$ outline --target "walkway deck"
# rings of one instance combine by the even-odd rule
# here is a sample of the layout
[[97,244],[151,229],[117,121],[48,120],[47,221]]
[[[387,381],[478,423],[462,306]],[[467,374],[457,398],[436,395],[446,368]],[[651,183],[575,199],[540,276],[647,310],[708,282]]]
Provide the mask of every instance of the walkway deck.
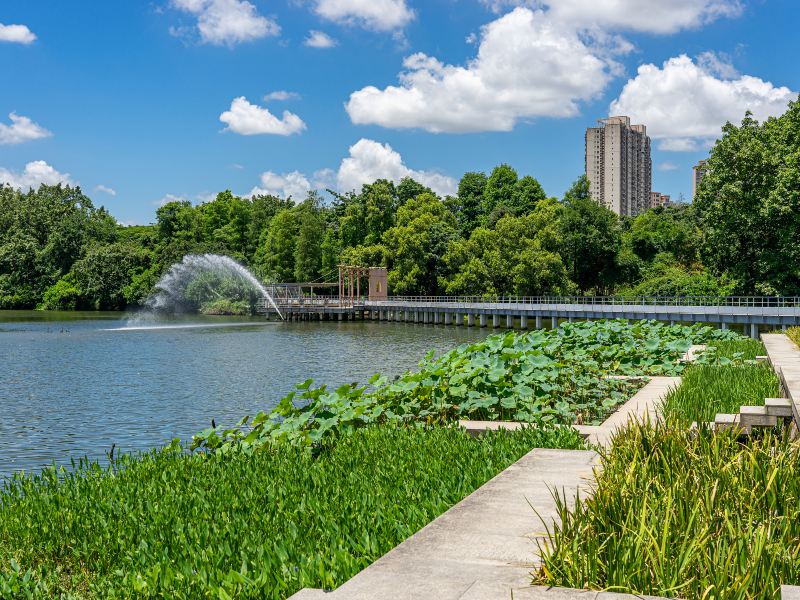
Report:
[[796,427],[800,430],[800,349],[784,334],[763,334],[761,338],[764,344],[771,364],[780,378],[784,393],[794,403],[794,415]]
[[550,523],[556,516],[551,489],[557,489],[571,499],[579,489],[586,494],[599,458],[593,451],[576,451],[535,449],[334,591],[304,590],[293,596],[291,600],[405,600],[435,598],[442,600],[476,600],[510,598],[531,598],[530,574],[538,565],[537,541],[543,538],[545,529],[533,509]]

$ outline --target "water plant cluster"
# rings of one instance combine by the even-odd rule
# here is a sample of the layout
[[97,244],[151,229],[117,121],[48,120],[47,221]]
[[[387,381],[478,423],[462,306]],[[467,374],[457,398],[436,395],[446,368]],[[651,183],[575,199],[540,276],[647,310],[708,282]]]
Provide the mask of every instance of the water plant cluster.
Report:
[[314,455],[298,445],[286,444],[249,454],[238,452],[185,454],[178,444],[139,456],[122,456],[106,468],[84,461],[69,472],[50,469],[37,476],[14,476],[0,492],[0,598],[285,598],[303,587],[330,589],[339,585],[535,447],[582,448],[581,436],[569,429],[544,431],[531,428],[472,438],[459,428],[368,427],[320,447]]
[[561,524],[553,528],[543,554],[543,567],[534,579],[541,584],[685,598],[777,599],[781,583],[800,582],[800,445],[769,433],[743,444],[733,433],[689,432],[683,424],[670,420],[661,424],[633,424],[617,435],[612,450],[602,458],[602,470],[594,495],[570,508],[562,497],[557,502]]
[[[592,424],[600,421],[643,384],[638,380],[608,378],[612,375],[642,376],[655,375],[676,375],[686,368],[681,359],[692,344],[741,339],[736,333],[701,325],[667,325],[654,321],[607,321],[564,323],[559,329],[496,334],[476,343],[465,344],[437,358],[430,353],[415,371],[410,371],[390,382],[376,374],[367,385],[349,384],[331,391],[308,380],[284,398],[271,413],[261,412],[251,419],[247,416],[233,428],[210,428],[195,436],[192,446],[213,449],[235,446],[253,447],[276,441],[299,441],[310,446],[327,436],[338,435],[371,423],[404,422],[446,423],[461,419],[525,421],[542,425]],[[730,358],[711,352],[700,361],[731,362]]]

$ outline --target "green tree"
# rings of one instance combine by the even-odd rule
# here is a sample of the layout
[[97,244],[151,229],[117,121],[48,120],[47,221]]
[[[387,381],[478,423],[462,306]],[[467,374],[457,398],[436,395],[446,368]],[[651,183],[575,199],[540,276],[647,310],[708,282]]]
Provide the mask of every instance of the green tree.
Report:
[[491,221],[497,222],[499,220],[496,216],[492,218],[492,213],[499,210],[513,214],[514,198],[518,180],[517,172],[507,164],[502,164],[494,168],[487,181],[483,196],[481,223],[486,224]]
[[435,195],[425,193],[409,201],[398,210],[395,226],[386,231],[383,237],[383,243],[386,248],[389,271],[389,287],[396,294],[425,294],[434,295],[439,292],[439,277],[442,266],[442,258],[449,243],[458,237],[458,228],[454,216]]
[[278,282],[288,282],[293,281],[295,273],[295,248],[299,231],[299,225],[297,213],[293,210],[283,210],[275,215],[271,221],[265,236],[263,245],[259,247],[256,257],[256,264],[264,275]]
[[125,308],[127,301],[122,290],[131,282],[133,274],[139,269],[149,266],[150,256],[146,250],[126,243],[115,243],[113,244],[97,245],[89,249],[86,255],[73,265],[69,282],[79,290],[81,295],[80,306],[97,310],[119,310]]
[[723,128],[723,134],[711,151],[707,165],[708,170],[693,201],[700,218],[703,239],[701,252],[703,260],[715,275],[726,274],[737,283],[737,292],[744,293],[800,295],[800,245],[797,240],[800,229],[800,102],[791,102],[787,111],[779,118],[771,118],[760,124],[748,113],[739,127],[728,122]]
[[547,197],[540,183],[534,178],[530,176],[524,176],[516,182],[510,206],[512,212],[515,216],[519,216],[527,214],[531,212],[539,201],[543,200]]
[[590,197],[588,180],[582,175],[565,194],[563,202],[564,208],[560,221],[560,235],[562,246],[562,251],[571,279],[582,293],[590,291],[606,292],[612,288],[617,279],[616,259],[620,246],[620,227],[617,215]]
[[487,176],[480,172],[468,172],[463,175],[459,182],[457,198],[451,198],[449,204],[458,221],[461,233],[466,237],[479,225],[484,203],[484,193],[487,183]]
[[416,198],[424,193],[433,194],[431,189],[419,183],[410,177],[404,177],[399,183],[396,188],[398,208],[410,200]]
[[322,246],[325,236],[325,222],[318,207],[319,198],[313,193],[309,198],[296,208],[298,232],[294,252],[294,281],[302,282],[315,281],[320,275],[322,264]]

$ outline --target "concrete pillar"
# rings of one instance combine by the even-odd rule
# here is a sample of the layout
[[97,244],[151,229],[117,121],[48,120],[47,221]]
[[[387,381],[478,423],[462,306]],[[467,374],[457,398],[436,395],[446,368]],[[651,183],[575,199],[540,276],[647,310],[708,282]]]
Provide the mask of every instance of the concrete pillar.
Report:
[[536,315],[535,320],[535,329],[542,329],[543,327],[543,319],[541,315]]
[[455,321],[454,325],[457,326],[463,326],[464,322],[464,320],[463,315],[459,313],[455,313]]
[[758,329],[758,325],[755,323],[751,323],[750,328],[750,337],[753,339],[758,339],[759,335]]
[[480,327],[486,327],[487,325],[488,318],[486,314],[480,314],[479,319]]
[[510,314],[506,316],[506,328],[509,329],[513,329],[514,325],[514,316]]
[[473,327],[475,323],[475,318],[474,314],[467,314],[467,326],[469,327]]
[[557,329],[558,327],[558,319],[556,316],[552,316],[551,319],[551,325],[552,329]]
[[500,315],[498,314],[493,314],[492,317],[492,324],[493,328],[498,328],[500,325]]
[[420,319],[420,315],[419,311],[414,311],[414,318],[413,316],[414,323],[418,323]]
[[669,321],[670,326],[671,326],[675,325],[675,321],[674,320],[670,320],[670,323]]
[[787,326],[785,323],[781,325],[781,331],[785,332],[787,330]]
[[528,319],[527,315],[521,315],[520,318],[520,329],[523,330],[527,330],[528,328]]
[[722,322],[721,324],[721,328],[722,330],[726,330],[728,329],[728,325],[727,322]]
[[433,323],[435,324],[439,324],[440,322],[440,313],[438,312],[434,312],[433,315]]
[[569,315],[568,320],[569,323],[573,322],[573,316],[571,315]]
[[339,312],[341,313],[338,313],[338,320],[340,323],[343,319],[343,313]]

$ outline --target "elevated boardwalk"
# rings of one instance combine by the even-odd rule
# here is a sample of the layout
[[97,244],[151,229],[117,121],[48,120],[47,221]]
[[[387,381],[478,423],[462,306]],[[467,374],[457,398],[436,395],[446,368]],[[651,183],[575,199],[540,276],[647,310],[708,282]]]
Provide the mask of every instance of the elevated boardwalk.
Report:
[[[746,297],[710,298],[706,297],[636,298],[590,297],[508,297],[488,299],[469,297],[390,297],[382,300],[358,299],[344,299],[318,296],[311,298],[297,297],[278,302],[281,311],[289,320],[360,320],[365,319],[443,325],[504,328],[557,327],[561,320],[592,320],[621,318],[630,320],[651,319],[673,323],[712,323],[724,328],[734,327],[753,337],[757,337],[760,330],[766,331],[800,324],[800,298]],[[263,302],[259,310],[268,314],[271,308]]]

